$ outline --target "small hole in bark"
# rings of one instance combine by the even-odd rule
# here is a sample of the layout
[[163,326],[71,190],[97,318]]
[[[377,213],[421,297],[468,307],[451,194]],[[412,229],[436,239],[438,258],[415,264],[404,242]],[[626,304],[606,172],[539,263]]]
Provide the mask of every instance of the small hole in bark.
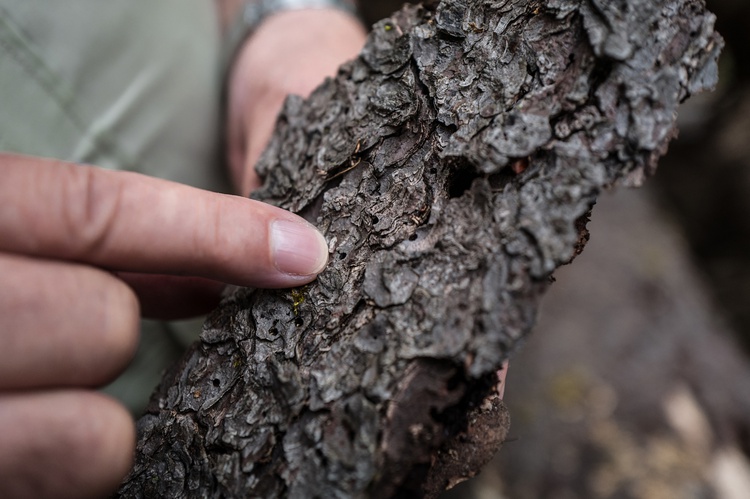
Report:
[[213,379],[212,382],[213,386],[218,388],[219,386],[220,388],[221,383],[219,379]]
[[470,189],[473,182],[478,176],[476,171],[470,163],[456,166],[449,179],[448,192],[450,198],[456,198],[460,197],[469,189]]
[[377,216],[373,215],[372,214],[371,220],[373,225],[375,225],[379,223],[379,218]]
[[300,327],[304,324],[304,323],[303,319],[298,317],[299,318],[296,318],[294,322],[295,326]]
[[414,241],[418,239],[418,235],[416,234],[412,234],[409,238],[408,237],[409,241]]
[[278,334],[278,332],[277,328],[273,327],[269,330],[269,334],[274,336]]
[[349,425],[345,425],[345,427],[349,441],[353,443],[356,439],[356,432],[354,428],[353,428]]
[[338,256],[339,260],[343,260],[347,257],[347,253],[343,252],[341,254],[340,252]]
[[614,62],[606,60],[599,60],[591,73],[590,80],[590,86],[589,93],[593,96],[598,89],[610,76],[614,68]]

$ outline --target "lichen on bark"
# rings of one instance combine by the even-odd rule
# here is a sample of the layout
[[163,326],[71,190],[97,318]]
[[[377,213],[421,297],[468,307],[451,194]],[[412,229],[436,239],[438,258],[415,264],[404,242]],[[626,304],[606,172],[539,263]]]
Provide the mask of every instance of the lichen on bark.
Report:
[[677,105],[689,95],[714,85],[721,41],[701,0],[538,0],[445,0],[407,8],[376,24],[360,57],[344,66],[306,101],[292,96],[286,102],[273,138],[258,167],[266,185],[255,197],[304,215],[322,230],[329,243],[331,262],[315,283],[295,291],[232,290],[204,326],[202,338],[166,376],[140,422],[136,466],[119,493],[119,497],[385,497],[409,494],[431,495],[477,472],[503,442],[508,421],[494,392],[497,369],[532,326],[539,300],[555,268],[570,261],[585,241],[584,220],[603,188],[636,184],[653,171],[674,132]]

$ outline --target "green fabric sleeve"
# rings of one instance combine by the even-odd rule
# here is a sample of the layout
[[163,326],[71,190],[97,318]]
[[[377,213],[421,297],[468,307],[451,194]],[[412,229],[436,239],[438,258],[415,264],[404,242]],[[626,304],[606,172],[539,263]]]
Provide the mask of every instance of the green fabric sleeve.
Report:
[[63,2],[36,0],[0,0],[0,146],[2,150],[63,159],[109,168],[136,171],[214,190],[228,190],[226,175],[218,161],[219,109],[221,94],[221,42],[218,23],[212,2],[201,0],[67,0]]

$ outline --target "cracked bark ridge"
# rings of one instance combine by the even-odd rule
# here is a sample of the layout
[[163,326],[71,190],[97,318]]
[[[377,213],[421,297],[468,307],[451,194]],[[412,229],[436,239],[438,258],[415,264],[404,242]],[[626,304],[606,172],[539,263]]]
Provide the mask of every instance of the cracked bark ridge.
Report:
[[165,377],[139,427],[136,466],[119,493],[120,497],[345,497],[431,495],[477,472],[503,441],[508,418],[493,394],[497,368],[532,326],[539,299],[556,267],[569,262],[584,241],[581,223],[603,188],[636,184],[653,171],[674,134],[677,105],[691,94],[715,85],[721,40],[713,30],[713,17],[699,0],[551,0],[535,1],[447,0],[409,7],[376,24],[362,53],[305,101],[292,97],[286,103],[274,136],[257,168],[267,181],[258,198],[305,215],[327,235],[331,264],[313,285],[290,291],[233,290],[204,326],[202,338]]

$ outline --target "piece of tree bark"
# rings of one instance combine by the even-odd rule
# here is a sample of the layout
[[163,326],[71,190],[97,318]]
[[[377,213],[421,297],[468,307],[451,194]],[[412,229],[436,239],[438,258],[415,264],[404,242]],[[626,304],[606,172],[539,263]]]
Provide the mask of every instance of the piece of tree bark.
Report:
[[139,426],[137,464],[119,493],[119,497],[353,497],[430,496],[475,473],[500,448],[508,421],[495,392],[496,370],[533,324],[538,302],[555,268],[570,261],[586,242],[585,218],[602,189],[617,184],[636,184],[652,171],[675,131],[675,110],[682,99],[715,83],[720,40],[701,0],[555,0],[535,1],[447,0],[409,7],[376,25],[360,58],[342,67],[337,78],[322,85],[308,101],[288,99],[271,143],[257,168],[267,181],[258,198],[305,215],[327,235],[331,264],[313,285],[290,291],[233,290],[204,326],[202,338],[164,378]]

